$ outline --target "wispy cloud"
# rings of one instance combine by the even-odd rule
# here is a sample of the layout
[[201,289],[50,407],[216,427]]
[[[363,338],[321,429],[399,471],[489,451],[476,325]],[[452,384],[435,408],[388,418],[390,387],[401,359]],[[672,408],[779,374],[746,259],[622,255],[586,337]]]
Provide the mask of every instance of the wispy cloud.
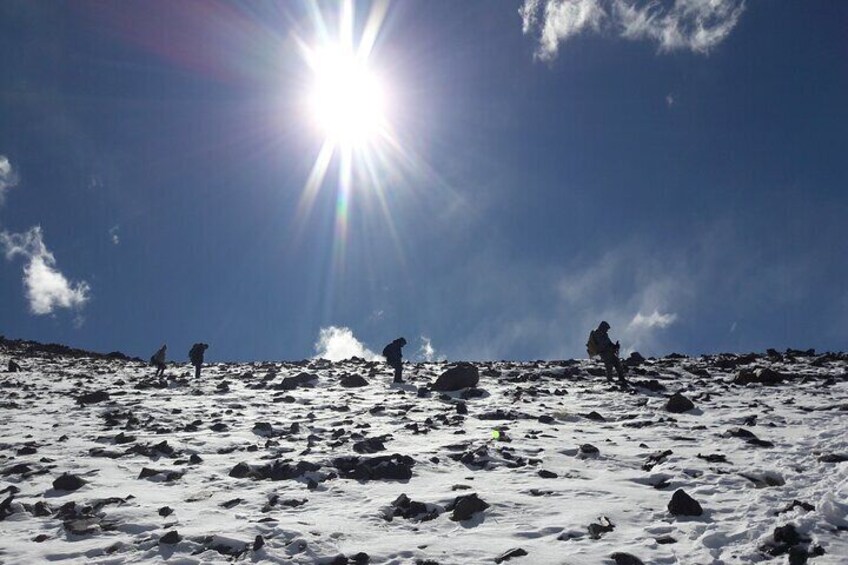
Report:
[[120,226],[116,225],[109,229],[110,239],[114,245],[120,245],[120,234],[119,236]]
[[320,330],[318,339],[315,344],[316,358],[322,358],[335,362],[353,357],[357,357],[372,361],[382,360],[383,358],[369,349],[355,337],[351,329],[344,327],[329,326]]
[[581,33],[592,32],[618,36],[630,40],[649,40],[657,43],[661,51],[688,50],[699,53],[707,53],[725,39],[737,24],[746,6],[743,0],[526,0],[519,11],[524,34],[535,35],[539,41],[536,56],[543,60],[552,60],[556,58],[560,44]]
[[54,256],[46,247],[40,225],[36,226],[23,233],[0,232],[0,243],[8,261],[19,255],[25,258],[26,262],[23,273],[23,280],[31,312],[37,315],[52,314],[57,308],[80,309],[90,300],[90,286],[85,282],[72,283],[57,269]]
[[14,171],[10,162],[6,156],[0,154],[0,206],[4,203],[5,194],[8,190],[17,185],[18,181],[17,173]]
[[421,359],[426,362],[443,361],[445,357],[437,354],[436,350],[432,345],[431,339],[423,335],[419,338],[421,339],[421,345],[416,355]]
[[663,329],[674,323],[677,318],[677,313],[660,314],[658,310],[654,310],[650,315],[644,315],[640,312],[637,313],[631,321],[629,325],[630,328],[644,328],[651,329],[656,328]]

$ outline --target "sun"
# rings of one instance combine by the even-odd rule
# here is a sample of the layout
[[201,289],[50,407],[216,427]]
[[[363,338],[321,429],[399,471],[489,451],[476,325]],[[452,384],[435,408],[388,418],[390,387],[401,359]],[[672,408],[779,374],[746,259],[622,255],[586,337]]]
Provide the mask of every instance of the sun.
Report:
[[386,123],[386,104],[383,86],[375,72],[367,66],[367,61],[351,50],[338,46],[328,46],[316,53],[311,64],[315,82],[310,95],[311,109],[315,122],[330,142],[339,146],[357,147],[373,141],[384,130]]

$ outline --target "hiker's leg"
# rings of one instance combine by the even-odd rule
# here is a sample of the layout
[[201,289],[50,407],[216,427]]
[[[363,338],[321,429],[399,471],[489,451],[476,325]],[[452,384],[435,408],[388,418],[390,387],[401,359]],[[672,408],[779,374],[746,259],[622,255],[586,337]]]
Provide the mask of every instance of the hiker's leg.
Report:
[[394,366],[394,382],[399,383],[403,382],[402,379],[402,365],[403,364],[399,363],[398,364]]
[[200,378],[201,370],[201,365],[199,364],[197,365],[195,365],[195,379],[199,379]]

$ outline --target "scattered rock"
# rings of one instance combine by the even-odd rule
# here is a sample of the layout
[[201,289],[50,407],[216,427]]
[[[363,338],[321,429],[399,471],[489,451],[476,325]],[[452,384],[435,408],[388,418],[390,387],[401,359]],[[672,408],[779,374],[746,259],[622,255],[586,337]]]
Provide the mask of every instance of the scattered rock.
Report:
[[507,561],[513,558],[528,555],[527,551],[520,547],[510,549],[495,558],[495,563],[499,564],[505,561]]
[[77,403],[82,406],[101,402],[106,401],[110,399],[110,394],[104,391],[100,390],[78,396],[76,399]]
[[834,453],[830,453],[819,456],[818,461],[828,463],[837,463],[841,462],[848,461],[848,456]]
[[666,406],[666,410],[673,413],[682,413],[694,409],[695,407],[691,400],[678,391],[671,397],[669,399]]
[[622,552],[616,552],[612,554],[611,553],[610,558],[614,560],[617,565],[645,565],[640,559],[636,557],[631,554]]
[[668,457],[673,454],[672,450],[666,450],[661,452],[656,452],[650,455],[646,461],[642,466],[643,471],[650,471],[657,465],[664,462]]
[[455,391],[463,389],[476,387],[479,381],[479,373],[477,367],[470,363],[460,363],[451,367],[439,376],[435,382],[431,385],[432,390],[439,391]]
[[671,514],[677,516],[700,516],[704,513],[701,505],[687,494],[684,490],[678,489],[673,495],[668,505],[668,509]]
[[409,480],[412,476],[412,468],[416,462],[410,457],[397,454],[370,458],[350,457],[341,457],[333,460],[332,465],[339,471],[339,475],[343,478],[363,481],[374,480]]
[[469,494],[458,497],[446,507],[447,512],[452,510],[451,521],[462,521],[470,519],[475,513],[480,512],[490,507],[490,505],[478,497],[476,493]]
[[159,539],[159,543],[162,544],[173,545],[179,543],[182,539],[177,530],[171,530]]
[[385,446],[382,440],[376,437],[360,441],[354,444],[353,448],[356,453],[365,454],[375,453],[381,451],[385,451]]
[[587,443],[580,446],[578,452],[578,456],[583,458],[590,457],[595,457],[599,455],[599,449],[593,445]]
[[441,512],[439,507],[411,500],[406,494],[401,494],[391,503],[390,510],[385,516],[389,522],[395,517],[401,517],[409,520],[424,521],[428,521],[437,518]]
[[76,491],[88,482],[77,476],[69,473],[65,473],[53,481],[53,488],[57,490],[72,491]]
[[542,469],[538,471],[538,475],[542,478],[549,479],[553,479],[558,477],[559,476],[555,473],[544,469]]
[[367,380],[360,375],[356,374],[350,374],[348,375],[344,375],[340,380],[340,386],[347,388],[354,388],[367,386],[369,384]]
[[587,527],[590,538],[598,541],[604,534],[614,530],[615,526],[606,516],[601,516],[598,523],[592,523]]

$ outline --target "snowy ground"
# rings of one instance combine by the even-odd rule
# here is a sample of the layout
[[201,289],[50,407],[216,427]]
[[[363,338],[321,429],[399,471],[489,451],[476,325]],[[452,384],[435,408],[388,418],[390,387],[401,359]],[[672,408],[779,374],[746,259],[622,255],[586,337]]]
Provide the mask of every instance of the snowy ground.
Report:
[[[78,562],[96,563],[264,561],[282,563],[492,563],[510,549],[522,548],[508,563],[634,563],[623,552],[647,563],[779,563],[803,561],[808,552],[813,564],[848,563],[848,461],[848,383],[846,355],[650,359],[629,376],[636,382],[655,380],[657,385],[625,391],[607,385],[594,362],[479,363],[481,397],[421,392],[446,368],[443,364],[410,365],[405,368],[408,385],[392,385],[384,365],[355,361],[213,365],[195,382],[188,366],[169,366],[167,382],[155,383],[152,368],[138,362],[24,352],[0,345],[2,368],[12,356],[21,362],[23,373],[0,373],[0,523],[0,563]],[[342,478],[341,456],[368,458],[398,453],[414,459],[410,480]],[[742,368],[768,367],[789,377],[783,385],[729,384]],[[683,489],[704,507],[702,516],[673,516],[666,507],[676,489]],[[490,506],[465,520],[453,521],[449,507],[456,497],[473,493]],[[677,390],[693,401],[696,408],[681,414],[666,411],[667,398]],[[402,493],[423,505],[390,520],[392,504]],[[53,482],[67,471],[87,482],[75,491],[54,488]],[[281,390],[282,379],[304,373],[318,377],[292,390]],[[340,386],[342,376],[362,374],[369,384],[359,389]],[[110,398],[82,404],[77,397],[98,390]],[[728,433],[750,430],[761,444]],[[784,529],[775,541],[775,528],[792,524],[801,539]],[[279,460],[274,478],[260,479]],[[357,443],[367,448],[386,451],[355,453]],[[409,468],[400,457],[394,470]],[[144,467],[153,475],[140,479]]]

